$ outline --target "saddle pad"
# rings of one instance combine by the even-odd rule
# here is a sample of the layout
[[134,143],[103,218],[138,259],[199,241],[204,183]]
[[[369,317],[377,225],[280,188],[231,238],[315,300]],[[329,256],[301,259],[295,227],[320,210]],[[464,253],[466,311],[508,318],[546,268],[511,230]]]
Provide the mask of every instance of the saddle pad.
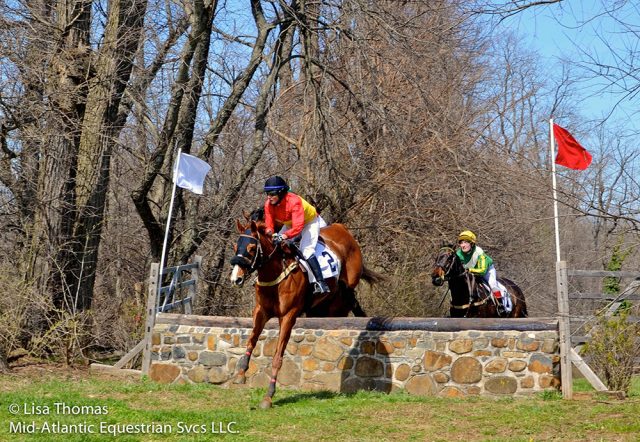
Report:
[[[496,281],[497,284],[501,291],[503,295],[503,305],[508,314],[512,309],[513,305],[512,301],[511,294],[508,290],[500,281]],[[479,282],[484,288],[491,298],[493,299],[493,294],[488,283],[483,280]]]
[[[326,279],[337,277],[340,273],[340,261],[333,251],[324,244],[320,242],[317,242],[315,250],[315,255],[320,265],[323,277]],[[303,268],[306,272],[310,283],[314,283],[316,281],[313,274],[310,270],[305,260],[299,260]]]

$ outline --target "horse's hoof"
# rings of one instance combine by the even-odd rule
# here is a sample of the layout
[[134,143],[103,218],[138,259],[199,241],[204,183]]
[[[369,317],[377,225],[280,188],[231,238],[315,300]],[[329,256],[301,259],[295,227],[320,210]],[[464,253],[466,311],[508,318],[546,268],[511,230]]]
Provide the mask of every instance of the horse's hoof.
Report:
[[245,384],[246,382],[246,376],[244,375],[239,375],[234,379],[233,384]]
[[272,407],[272,403],[271,398],[267,397],[264,397],[260,404],[260,408],[263,409],[268,409]]

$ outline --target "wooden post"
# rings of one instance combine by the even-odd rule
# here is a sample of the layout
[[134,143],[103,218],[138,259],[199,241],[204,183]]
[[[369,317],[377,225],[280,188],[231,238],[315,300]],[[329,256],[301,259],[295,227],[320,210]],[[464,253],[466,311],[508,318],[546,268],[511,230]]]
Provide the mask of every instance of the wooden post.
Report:
[[560,354],[561,362],[561,374],[562,394],[564,399],[572,399],[573,394],[572,383],[572,367],[570,331],[570,324],[568,294],[568,281],[566,261],[556,261],[557,298],[558,303]]
[[600,392],[604,392],[609,391],[607,387],[591,369],[585,362],[582,358],[575,350],[576,349],[571,348],[570,353],[570,358],[573,363],[595,389]]
[[[185,306],[185,314],[193,314],[193,308],[194,308],[197,295],[197,290],[200,273],[201,269],[202,261],[202,256],[196,255],[194,258],[194,262],[197,266],[192,270],[192,274],[191,278],[196,282],[193,285],[189,286],[189,299],[188,306],[189,307]],[[187,307],[190,311],[186,312]]]
[[152,263],[151,266],[148,288],[147,310],[147,314],[145,326],[144,345],[142,368],[142,374],[147,375],[149,371],[151,363],[151,344],[153,329],[155,324],[156,312],[157,295],[159,280],[159,263]]

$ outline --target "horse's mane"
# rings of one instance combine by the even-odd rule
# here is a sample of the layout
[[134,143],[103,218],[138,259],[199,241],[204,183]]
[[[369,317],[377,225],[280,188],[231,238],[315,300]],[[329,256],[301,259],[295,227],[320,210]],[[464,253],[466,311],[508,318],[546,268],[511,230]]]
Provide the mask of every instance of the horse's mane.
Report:
[[262,220],[258,220],[254,221],[257,227],[258,231],[261,235],[264,235],[266,230],[266,225],[264,221]]
[[253,210],[249,215],[249,220],[252,221],[262,221],[265,219],[264,212],[264,207],[260,207],[258,208]]

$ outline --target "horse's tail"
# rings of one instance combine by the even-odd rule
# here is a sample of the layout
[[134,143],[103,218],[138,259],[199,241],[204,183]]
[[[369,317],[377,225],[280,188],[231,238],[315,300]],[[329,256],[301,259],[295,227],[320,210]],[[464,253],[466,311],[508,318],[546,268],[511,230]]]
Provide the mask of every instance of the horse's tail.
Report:
[[523,318],[529,317],[528,316],[527,305],[525,299],[524,300],[524,295],[521,291],[521,296],[523,297],[519,300],[522,304],[522,306],[521,313]]
[[361,277],[361,278],[371,285],[387,281],[388,279],[387,277],[364,266],[363,267],[363,271]]

